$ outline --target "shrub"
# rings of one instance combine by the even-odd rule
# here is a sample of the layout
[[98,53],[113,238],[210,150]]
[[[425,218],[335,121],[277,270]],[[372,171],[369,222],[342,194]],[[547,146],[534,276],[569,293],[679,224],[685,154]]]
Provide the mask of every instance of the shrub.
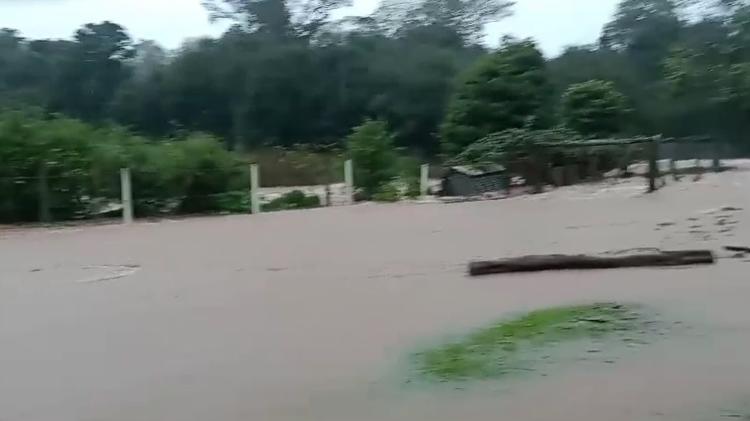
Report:
[[396,162],[397,158],[393,142],[393,136],[388,130],[387,124],[382,121],[369,120],[354,129],[352,134],[347,139],[347,144],[350,155],[354,163],[354,178],[355,186],[360,189],[366,198],[372,197],[381,187],[391,182],[397,174]]
[[412,198],[416,198],[421,194],[420,187],[420,173],[421,163],[417,158],[407,155],[402,155],[397,159],[398,173],[398,178],[401,185],[400,189],[405,197]]
[[219,141],[212,137],[200,134],[190,136],[184,140],[174,143],[180,155],[180,167],[178,171],[181,185],[184,190],[184,197],[180,206],[180,212],[195,212],[218,211],[222,210],[217,198],[219,194],[234,190],[248,184],[241,179],[244,167],[234,154],[224,149]]
[[[239,157],[225,150],[217,139],[200,134],[193,134],[185,138],[158,143],[152,143],[141,140],[133,140],[125,150],[126,157],[125,164],[131,168],[135,210],[137,216],[157,215],[167,213],[236,212],[247,212],[250,206],[240,209],[242,190],[249,189],[247,172]],[[226,195],[236,191],[240,193]]]
[[383,185],[373,194],[372,199],[377,202],[396,202],[400,200],[401,196],[398,187],[392,183],[388,183]]
[[315,208],[321,206],[320,198],[316,195],[307,195],[303,192],[299,190],[295,190],[285,194],[280,197],[273,200],[263,206],[263,211],[274,211],[300,209]]
[[51,216],[56,220],[90,217],[112,209],[120,197],[119,168],[130,167],[136,215],[151,215],[172,212],[243,212],[249,209],[248,199],[243,198],[249,188],[247,169],[239,156],[225,150],[217,139],[201,134],[191,134],[184,138],[155,142],[133,135],[118,127],[95,128],[79,121],[58,116],[46,117],[40,114],[14,111],[0,114],[0,222],[35,221],[40,216],[40,179],[46,180]]
[[591,80],[586,82],[572,85],[566,90],[561,99],[562,107],[562,119],[566,126],[587,136],[600,137],[608,137],[621,132],[626,114],[628,113],[626,97],[618,91],[612,82],[597,80]]
[[420,178],[415,176],[410,176],[403,179],[405,186],[404,196],[413,199],[419,197],[421,194]]
[[0,221],[12,222],[36,220],[39,214],[40,202],[40,178],[44,178],[49,193],[50,209],[56,218],[73,218],[85,213],[89,206],[89,201],[94,194],[91,178],[96,131],[91,127],[76,120],[61,118],[43,120],[39,115],[19,112],[10,112],[0,116],[0,161],[2,165],[0,172],[0,196],[4,197],[0,204]]
[[229,213],[246,213],[250,211],[251,207],[251,199],[249,191],[232,191],[230,192],[215,194],[214,204],[215,203],[217,211]]

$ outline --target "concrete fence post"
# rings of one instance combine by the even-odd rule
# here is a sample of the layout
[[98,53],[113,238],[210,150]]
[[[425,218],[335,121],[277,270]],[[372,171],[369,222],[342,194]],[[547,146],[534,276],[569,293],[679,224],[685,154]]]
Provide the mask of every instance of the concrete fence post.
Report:
[[655,192],[657,189],[656,180],[659,176],[658,159],[659,137],[655,137],[649,141],[647,149],[648,149],[648,192]]
[[251,214],[257,214],[261,213],[261,209],[259,195],[260,178],[258,164],[250,164],[250,180],[251,186],[250,190],[251,210]]
[[420,171],[420,194],[423,198],[429,196],[429,164],[422,164]]
[[133,204],[132,197],[131,176],[129,168],[123,168],[120,170],[121,186],[122,210],[123,224],[131,224],[133,221]]
[[345,191],[346,199],[348,204],[354,204],[354,183],[353,168],[353,164],[352,160],[346,160],[345,163],[344,173],[345,183]]

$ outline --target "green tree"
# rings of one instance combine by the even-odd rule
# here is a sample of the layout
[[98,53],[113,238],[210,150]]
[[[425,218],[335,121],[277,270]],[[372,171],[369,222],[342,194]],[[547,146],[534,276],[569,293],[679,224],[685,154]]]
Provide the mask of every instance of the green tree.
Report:
[[511,128],[540,125],[545,123],[545,103],[549,100],[550,89],[545,60],[534,42],[529,40],[519,41],[507,40],[500,50],[482,58],[465,74],[448,107],[447,114],[441,129],[441,135],[444,151],[453,155],[475,141],[492,133]]
[[295,37],[308,38],[317,35],[329,20],[332,11],[351,5],[351,0],[301,0],[297,1],[281,0],[204,0],[203,3],[214,20],[227,19],[234,21],[245,31],[264,35],[278,39],[286,39]]
[[639,54],[647,54],[652,52],[656,49],[663,49],[676,39],[680,29],[681,23],[678,14],[680,4],[679,0],[622,0],[619,4],[613,20],[605,26],[600,41],[605,48],[610,48],[626,50]]
[[396,163],[397,157],[395,152],[393,135],[389,132],[387,124],[383,121],[373,120],[368,120],[359,126],[354,128],[352,133],[347,138],[348,153],[354,164],[354,178],[355,186],[360,189],[367,199],[371,197],[394,179],[397,175]]
[[508,42],[495,52],[481,46],[484,24],[500,20],[512,11],[509,0],[385,0],[372,15],[353,18],[338,26],[333,12],[348,0],[207,0],[215,18],[227,18],[236,23],[220,37],[187,41],[181,48],[168,52],[147,41],[134,45],[124,28],[112,22],[85,25],[72,40],[25,39],[17,30],[0,30],[0,106],[32,105],[46,112],[59,112],[98,125],[113,121],[145,136],[183,137],[187,131],[201,131],[223,139],[226,147],[249,150],[270,146],[323,145],[341,143],[352,127],[367,118],[384,119],[392,131],[396,145],[431,156],[442,149],[451,154],[487,134],[514,127],[545,128],[561,122],[552,119],[570,85],[607,79],[627,98],[630,111],[621,132],[636,134],[661,133],[670,136],[709,134],[739,145],[746,142],[744,134],[750,129],[747,65],[750,61],[750,4],[747,0],[622,0],[597,45],[574,46],[547,62],[530,42]]
[[385,33],[399,35],[418,33],[422,36],[428,36],[445,40],[454,39],[461,43],[473,44],[478,43],[484,38],[484,29],[486,24],[498,21],[510,15],[514,2],[509,0],[385,0],[379,7],[373,15],[376,25]]
[[697,22],[685,28],[683,39],[671,49],[670,54],[665,60],[665,80],[677,112],[673,125],[680,130],[681,135],[698,133],[711,135],[718,139],[733,143],[742,150],[750,149],[746,136],[750,111],[750,97],[747,93],[750,88],[750,50],[747,43],[750,38],[750,5],[745,2],[725,2],[725,8],[719,16]]
[[86,24],[74,34],[76,42],[62,63],[52,96],[52,108],[86,120],[99,120],[103,119],[119,86],[127,77],[125,61],[131,58],[133,53],[132,41],[125,29],[116,23],[106,21],[99,24]]
[[153,135],[163,135],[170,132],[170,124],[165,97],[165,72],[167,68],[167,52],[153,41],[143,41],[136,45],[133,58],[127,62],[129,78],[121,83],[113,98],[109,114],[118,122],[140,132]]
[[625,96],[618,91],[612,82],[597,80],[593,80],[569,86],[562,99],[562,121],[569,128],[587,136],[604,137],[612,136],[621,132],[624,126],[624,120],[627,110],[627,102]]

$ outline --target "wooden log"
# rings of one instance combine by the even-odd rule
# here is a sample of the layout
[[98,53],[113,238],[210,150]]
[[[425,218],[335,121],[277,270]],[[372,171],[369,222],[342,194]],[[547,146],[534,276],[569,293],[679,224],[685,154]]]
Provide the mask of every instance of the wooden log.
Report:
[[469,263],[469,275],[476,276],[505,273],[559,270],[606,269],[632,267],[653,267],[676,266],[703,264],[713,264],[715,260],[712,250],[686,250],[684,251],[664,251],[626,255],[612,256],[568,255],[557,254],[553,255],[534,255],[488,261],[478,261]]
[[750,247],[738,246],[725,246],[724,249],[728,251],[744,253],[750,253]]

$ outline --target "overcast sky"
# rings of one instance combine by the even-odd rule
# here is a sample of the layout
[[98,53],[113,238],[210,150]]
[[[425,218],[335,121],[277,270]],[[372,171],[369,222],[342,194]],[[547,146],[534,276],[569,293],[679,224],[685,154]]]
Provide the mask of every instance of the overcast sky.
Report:
[[[223,26],[209,23],[200,0],[0,0],[0,27],[18,28],[24,36],[32,38],[69,38],[76,28],[85,23],[111,20],[125,26],[135,39],[153,39],[170,48],[178,47],[185,38],[222,33]],[[595,42],[602,26],[612,15],[618,0],[516,0],[513,17],[488,27],[488,40],[493,43],[503,35],[508,33],[522,37],[531,37],[538,40],[547,55],[554,55],[560,52],[564,46]],[[355,0],[352,14],[367,14],[376,7],[378,0]]]

